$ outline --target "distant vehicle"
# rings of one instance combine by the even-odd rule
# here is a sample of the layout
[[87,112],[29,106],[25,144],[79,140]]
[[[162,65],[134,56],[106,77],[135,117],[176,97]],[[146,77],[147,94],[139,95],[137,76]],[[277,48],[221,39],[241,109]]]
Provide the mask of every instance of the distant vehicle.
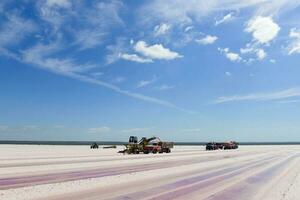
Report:
[[210,142],[206,144],[206,150],[215,150],[222,149],[222,147],[223,147],[221,143]]
[[232,149],[237,149],[238,147],[238,143],[234,141],[231,141],[227,142],[218,143],[214,142],[210,142],[206,144],[206,150],[216,150],[221,149],[225,150]]
[[237,149],[238,147],[238,143],[234,141],[231,141],[223,143],[224,147],[223,148],[224,150],[233,149]]
[[93,143],[90,147],[92,149],[98,149],[99,147],[97,143]]
[[120,153],[137,154],[142,153],[146,154],[151,153],[155,154],[158,153],[169,153],[171,152],[171,148],[173,148],[174,144],[173,142],[165,142],[161,141],[159,137],[153,137],[149,138],[143,137],[138,143],[138,138],[135,136],[130,136],[129,139],[129,143],[124,146],[127,147],[123,150],[118,152]]

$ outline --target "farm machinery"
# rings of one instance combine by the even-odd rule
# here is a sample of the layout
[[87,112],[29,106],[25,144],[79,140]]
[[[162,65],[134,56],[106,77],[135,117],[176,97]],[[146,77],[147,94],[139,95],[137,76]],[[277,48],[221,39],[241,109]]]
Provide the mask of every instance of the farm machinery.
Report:
[[146,154],[153,153],[153,154],[160,153],[169,153],[171,152],[171,148],[173,148],[174,144],[173,142],[167,142],[161,141],[159,137],[153,137],[149,138],[143,137],[142,138],[139,142],[138,139],[136,136],[131,136],[130,135],[128,144],[125,145],[125,149],[121,151],[119,151],[119,153],[136,154],[142,153]]

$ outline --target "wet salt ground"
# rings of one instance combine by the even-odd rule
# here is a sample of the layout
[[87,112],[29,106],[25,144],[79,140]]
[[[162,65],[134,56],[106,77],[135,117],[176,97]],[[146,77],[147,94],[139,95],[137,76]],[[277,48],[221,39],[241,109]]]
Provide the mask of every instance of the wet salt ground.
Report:
[[[72,151],[69,147],[59,147],[39,146],[40,151],[32,152],[38,147],[28,145],[14,149],[10,146],[0,146],[0,150],[11,149],[16,152],[10,152],[10,156],[0,154],[0,189],[1,199],[133,199],[256,199],[299,199],[299,194],[295,187],[299,187],[300,146],[242,146],[239,150],[223,151],[204,151],[204,147],[176,147],[171,154],[143,155],[122,155],[115,153],[119,150],[112,149],[106,150],[100,149],[95,151],[81,147],[74,146]],[[18,159],[25,154],[27,159]],[[9,173],[15,170],[19,173]],[[37,167],[41,170],[34,171]]]

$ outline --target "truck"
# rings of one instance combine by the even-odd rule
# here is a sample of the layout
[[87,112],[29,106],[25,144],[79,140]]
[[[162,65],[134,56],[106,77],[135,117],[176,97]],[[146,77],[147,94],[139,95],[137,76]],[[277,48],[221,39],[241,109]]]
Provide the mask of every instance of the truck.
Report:
[[216,143],[218,142],[212,142],[206,143],[206,150],[216,150],[221,149],[225,150],[232,149],[237,149],[238,147],[238,143],[234,141],[229,141],[227,142],[222,142]]
[[121,151],[119,151],[119,153],[136,154],[142,153],[146,154],[153,153],[153,154],[160,153],[169,153],[171,152],[171,148],[173,148],[174,144],[173,142],[165,142],[160,140],[160,138],[155,136],[153,137],[148,138],[144,137],[139,141],[137,136],[131,136],[130,135],[128,144],[125,144],[125,149]]
[[231,141],[223,143],[223,148],[224,150],[233,149],[237,149],[238,147],[238,143],[234,141]]
[[223,145],[220,143],[212,142],[210,142],[206,144],[206,150],[214,150],[223,149]]

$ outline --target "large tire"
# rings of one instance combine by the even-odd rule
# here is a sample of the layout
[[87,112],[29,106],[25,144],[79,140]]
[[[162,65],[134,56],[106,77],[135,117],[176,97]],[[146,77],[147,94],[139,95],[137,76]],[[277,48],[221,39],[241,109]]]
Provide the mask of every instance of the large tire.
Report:
[[144,151],[144,154],[148,154],[150,152],[148,151]]
[[166,153],[170,153],[171,151],[168,147],[166,150]]

